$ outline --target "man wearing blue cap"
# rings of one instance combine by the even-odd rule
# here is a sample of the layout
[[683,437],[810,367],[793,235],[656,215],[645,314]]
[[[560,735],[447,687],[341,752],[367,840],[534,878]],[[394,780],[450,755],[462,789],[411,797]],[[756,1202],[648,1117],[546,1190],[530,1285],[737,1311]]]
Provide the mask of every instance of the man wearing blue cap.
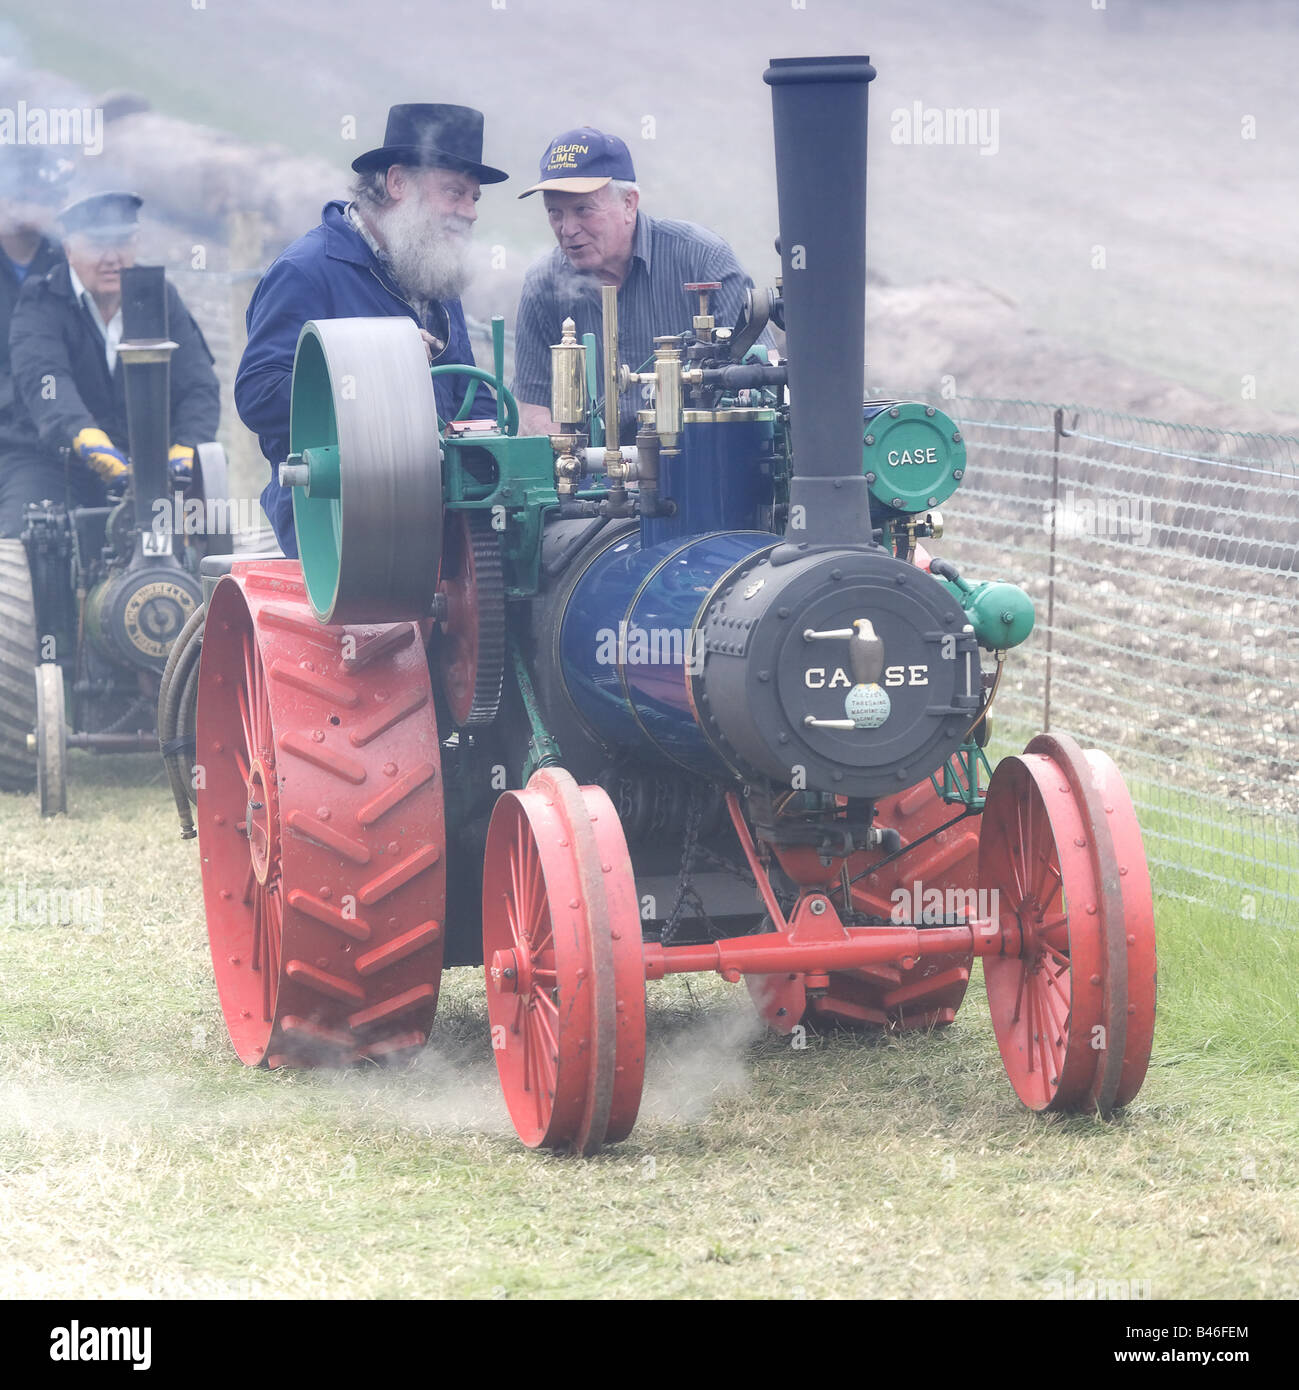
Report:
[[[0,469],[0,538],[20,535],[26,504],[46,498],[81,505],[102,505],[110,488],[125,485],[129,470],[125,383],[118,347],[122,336],[121,272],[135,264],[140,197],[130,192],[105,192],[81,199],[58,214],[66,258],[45,274],[25,278],[10,327],[10,350],[15,396],[14,420],[23,441],[6,450]],[[182,486],[192,474],[195,445],[214,439],[219,421],[219,387],[206,341],[173,285],[167,284],[168,332],[177,345],[170,359],[171,475]],[[66,470],[60,453],[69,455]]]
[[[560,341],[562,320],[573,317],[578,337],[593,332],[602,351],[600,289],[606,284],[618,286],[620,358],[635,370],[654,355],[653,337],[685,331],[698,311],[698,297],[682,288],[687,283],[719,283],[710,300],[710,311],[721,326],[735,322],[751,283],[726,241],[695,223],[652,218],[641,209],[629,148],[619,138],[585,126],[556,136],[540,162],[541,180],[518,196],[541,192],[557,247],[528,268],[516,321],[514,393],[520,405],[521,432],[539,434],[550,432],[550,345]],[[636,411],[644,405],[634,385],[619,400],[622,443],[635,442]]]
[[[235,381],[235,402],[243,423],[257,434],[273,474],[260,499],[286,556],[297,556],[291,490],[280,486],[276,469],[289,453],[291,381],[296,346],[304,322],[317,319],[406,315],[419,324],[432,364],[474,364],[460,297],[468,278],[467,252],[481,184],[505,181],[507,174],[482,162],[483,116],[473,108],[440,104],[405,104],[391,107],[383,146],[357,157],[351,202],[333,201],[324,206],[321,224],[291,244],[270,267],[253,296],[247,313],[248,341]],[[438,413],[446,420],[458,414],[470,382],[464,377],[445,375],[434,382]],[[479,389],[470,417],[496,418],[489,391]]]

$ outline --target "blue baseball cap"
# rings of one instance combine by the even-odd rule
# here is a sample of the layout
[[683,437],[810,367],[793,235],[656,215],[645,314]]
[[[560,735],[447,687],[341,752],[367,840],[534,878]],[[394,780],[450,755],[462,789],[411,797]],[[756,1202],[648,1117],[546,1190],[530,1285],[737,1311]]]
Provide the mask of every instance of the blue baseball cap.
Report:
[[636,177],[628,147],[621,139],[589,127],[580,127],[560,134],[550,144],[540,162],[541,180],[520,194],[520,199],[538,191],[548,190],[575,193],[593,192],[614,180],[634,182]]

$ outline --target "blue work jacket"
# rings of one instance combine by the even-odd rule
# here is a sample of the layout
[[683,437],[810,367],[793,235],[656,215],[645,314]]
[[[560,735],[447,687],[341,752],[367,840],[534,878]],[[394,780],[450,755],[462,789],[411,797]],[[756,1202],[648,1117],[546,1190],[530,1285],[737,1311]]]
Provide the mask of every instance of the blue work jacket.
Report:
[[[240,419],[258,436],[262,451],[271,465],[271,479],[260,498],[285,555],[297,556],[291,490],[280,487],[276,470],[289,452],[291,382],[296,345],[303,323],[313,319],[407,315],[447,345],[434,364],[475,364],[460,301],[430,304],[427,321],[421,323],[416,310],[385,273],[369,246],[347,219],[343,201],[332,201],[323,208],[321,223],[288,246],[271,265],[253,293],[246,315],[248,338],[235,381],[234,398]],[[467,378],[447,375],[434,382],[438,413],[445,420],[455,416],[471,383]],[[479,389],[470,418],[496,417],[491,390]]]

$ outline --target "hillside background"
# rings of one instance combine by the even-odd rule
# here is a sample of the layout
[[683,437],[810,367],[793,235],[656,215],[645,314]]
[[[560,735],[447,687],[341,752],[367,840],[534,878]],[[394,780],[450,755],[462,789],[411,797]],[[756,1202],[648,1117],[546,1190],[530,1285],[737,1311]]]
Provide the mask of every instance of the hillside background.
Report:
[[[760,74],[772,55],[869,52],[880,72],[871,93],[868,382],[935,395],[947,375],[960,393],[1073,400],[1247,429],[1291,428],[1299,408],[1299,266],[1293,248],[1299,217],[1299,105],[1292,96],[1299,7],[1275,0],[1080,0],[878,0],[654,0],[451,0],[238,4],[226,0],[62,0],[56,8],[0,0],[0,100],[97,100],[110,91],[138,93],[151,108],[111,122],[103,156],[84,162],[87,186],[131,185],[149,197],[151,252],[176,271],[221,359],[229,335],[227,293],[184,271],[196,242],[209,250],[208,271],[225,271],[226,214],[251,205],[266,214],[268,256],[316,220],[321,202],[343,189],[352,157],[379,142],[389,103],[413,100],[463,101],[486,111],[486,159],[510,171],[511,182],[484,190],[477,236],[483,266],[465,301],[474,315],[512,314],[523,269],[550,244],[539,200],[517,201],[551,135],[588,122],[624,134],[633,150],[647,210],[704,222],[729,238],[759,284],[777,273],[769,95]],[[914,105],[995,110],[998,150],[893,143],[893,113]]]

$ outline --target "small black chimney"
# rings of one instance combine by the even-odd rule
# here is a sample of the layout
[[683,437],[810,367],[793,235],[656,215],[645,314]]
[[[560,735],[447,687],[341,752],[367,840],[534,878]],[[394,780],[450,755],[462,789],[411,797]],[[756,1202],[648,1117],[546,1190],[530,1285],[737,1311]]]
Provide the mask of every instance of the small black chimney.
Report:
[[170,439],[170,356],[176,345],[169,341],[164,267],[136,266],[122,270],[122,298],[123,332],[119,352],[123,361],[128,428],[137,528],[143,532],[154,530],[154,499],[170,497],[168,462]]
[[863,472],[863,419],[867,85],[877,75],[867,56],[773,59],[763,78],[772,88],[773,116],[794,469],[790,487],[791,514],[785,535],[787,545],[872,545],[868,487]]

